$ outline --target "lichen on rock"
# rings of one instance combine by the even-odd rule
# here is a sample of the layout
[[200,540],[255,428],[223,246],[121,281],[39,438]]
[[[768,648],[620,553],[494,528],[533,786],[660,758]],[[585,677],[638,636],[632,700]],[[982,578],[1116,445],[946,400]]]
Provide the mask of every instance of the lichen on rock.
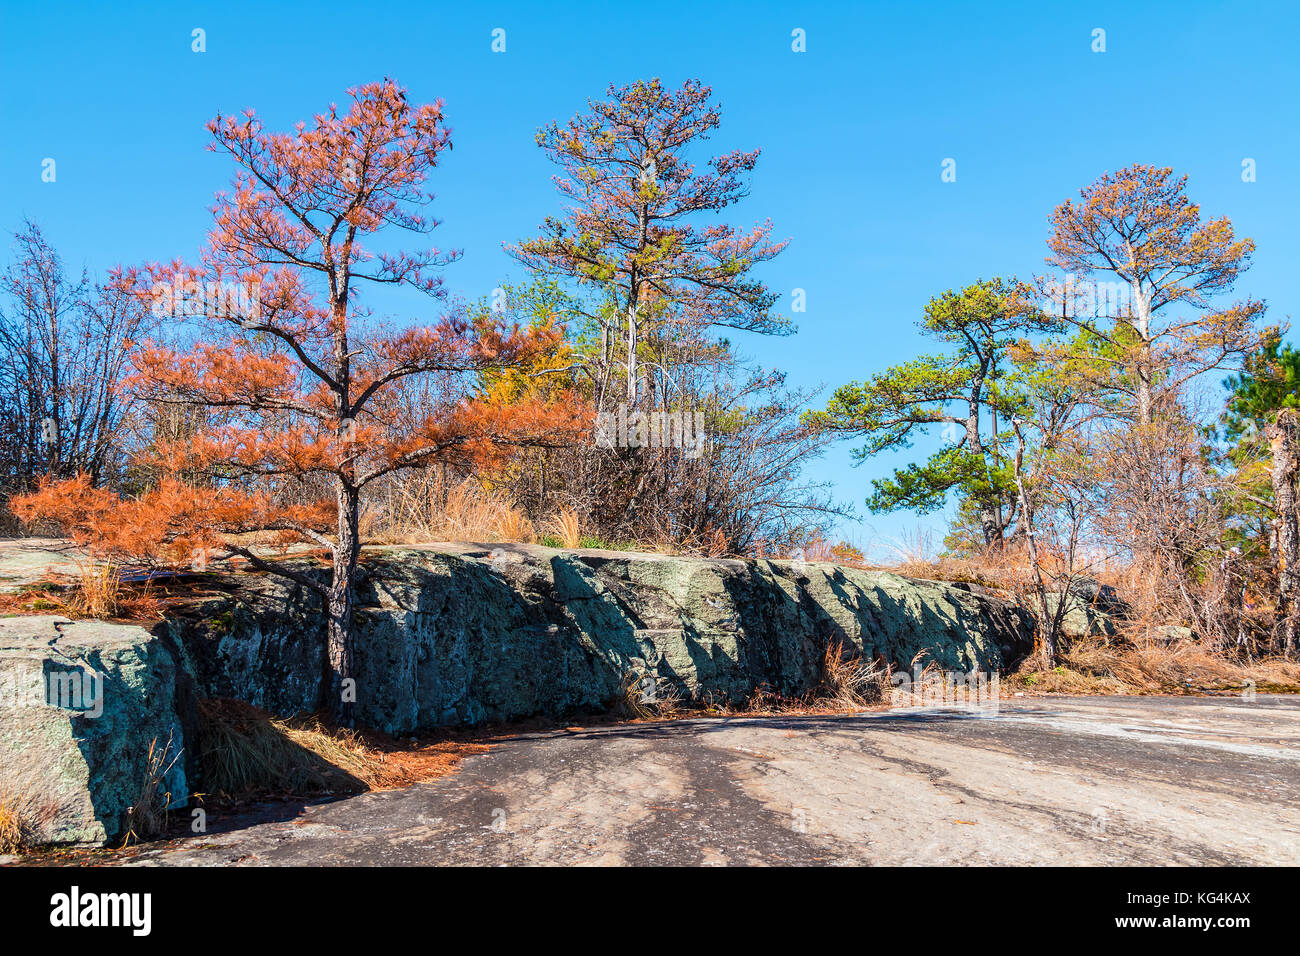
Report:
[[[919,653],[945,670],[997,670],[1026,654],[1032,643],[1033,617],[1006,599],[966,587],[820,563],[712,559],[602,551],[564,551],[529,545],[451,545],[425,549],[385,548],[367,551],[356,619],[357,719],[391,733],[600,709],[616,698],[629,669],[669,681],[687,698],[743,699],[759,687],[794,697],[814,687],[826,643],[835,641],[858,654],[907,669]],[[169,622],[204,695],[238,698],[284,714],[320,707],[322,624],[319,605],[310,593],[272,577],[227,581],[231,596]]]
[[35,842],[99,844],[119,837],[126,831],[128,811],[144,790],[150,774],[148,759],[151,746],[163,756],[159,793],[169,807],[183,806],[189,801],[192,764],[186,747],[191,731],[183,716],[189,709],[184,680],[166,643],[144,628],[98,622],[74,622],[57,616],[0,618],[0,792],[19,805]]

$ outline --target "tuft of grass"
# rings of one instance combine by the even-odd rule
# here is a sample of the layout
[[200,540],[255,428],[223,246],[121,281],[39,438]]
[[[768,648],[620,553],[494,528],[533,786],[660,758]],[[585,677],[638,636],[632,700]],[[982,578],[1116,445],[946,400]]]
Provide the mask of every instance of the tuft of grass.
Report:
[[75,616],[84,616],[96,619],[105,619],[121,614],[123,603],[123,586],[117,569],[109,562],[98,563],[87,561],[80,564],[68,602],[68,606]]
[[122,579],[121,569],[113,564],[85,560],[79,564],[77,572],[69,577],[50,575],[40,582],[0,595],[0,614],[59,614],[75,619],[113,619],[154,620],[161,614],[162,605],[152,593],[148,583],[138,587]]
[[628,670],[622,677],[620,695],[616,708],[621,715],[636,719],[665,719],[676,715],[681,706],[681,697],[675,683],[656,675],[648,676],[634,670]]
[[821,664],[821,685],[814,693],[814,701],[848,710],[858,710],[886,701],[890,690],[889,670],[859,656],[845,656],[842,641],[827,644]]
[[572,508],[562,508],[554,514],[547,524],[544,530],[548,537],[560,542],[559,546],[568,549],[582,548],[584,539],[577,513]]
[[36,800],[6,787],[0,790],[0,853],[22,853],[39,846],[39,835],[58,816],[58,805],[50,799]]
[[947,699],[947,676],[942,668],[934,661],[927,662],[917,673],[917,665],[929,653],[923,649],[911,660],[911,679],[896,687],[890,684],[885,692],[888,703],[893,707],[905,708],[932,705],[934,701]]
[[24,848],[27,843],[22,819],[15,810],[4,804],[0,804],[0,853],[14,853]]
[[292,721],[274,718],[253,706],[230,700],[201,700],[198,705],[199,719],[200,762],[204,790],[231,800],[255,795],[363,792],[367,788],[361,776],[352,771],[365,768],[365,751],[347,731],[332,736],[310,718]]
[[312,715],[282,720],[241,701],[209,699],[199,702],[200,761],[204,788],[219,800],[234,801],[260,796],[287,796],[360,792],[401,786],[451,772],[463,757],[487,751],[486,745],[452,739],[415,746],[401,745],[382,735],[331,727]]
[[139,794],[128,809],[128,824],[123,843],[124,847],[140,840],[161,836],[166,832],[169,815],[168,808],[173,801],[173,793],[163,790],[165,778],[175,765],[180,756],[180,751],[175,748],[171,735],[161,748],[156,737],[150,742],[144,777]]
[[14,795],[0,796],[0,853],[17,853],[31,846],[32,827],[23,810],[23,801]]
[[507,542],[527,542],[532,540],[537,536],[532,522],[526,517],[522,511],[512,507],[506,507],[498,511],[492,523],[493,531],[497,540]]
[[532,542],[537,534],[530,520],[504,496],[485,489],[481,483],[470,477],[450,487],[437,471],[404,476],[391,482],[377,515],[368,515],[363,535],[368,543],[416,544],[440,541]]

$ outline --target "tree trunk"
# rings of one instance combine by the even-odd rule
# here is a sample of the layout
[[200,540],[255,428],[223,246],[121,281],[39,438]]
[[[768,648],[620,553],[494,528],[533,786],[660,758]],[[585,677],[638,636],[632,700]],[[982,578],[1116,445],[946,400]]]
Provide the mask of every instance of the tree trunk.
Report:
[[1151,312],[1151,302],[1149,294],[1143,292],[1140,284],[1133,284],[1136,310],[1135,329],[1139,337],[1134,373],[1138,404],[1138,424],[1149,425],[1154,419],[1153,380],[1154,376],[1153,359],[1150,330]]
[[[1000,522],[996,504],[991,498],[983,498],[979,501],[978,511],[985,548],[992,549],[1002,546],[1002,526]],[[972,395],[970,403],[970,412],[966,424],[966,442],[968,450],[974,455],[984,461],[985,453],[979,431],[979,417],[980,399],[978,393]]]
[[629,304],[627,311],[628,336],[627,377],[627,401],[629,413],[637,407],[637,307],[634,299]]
[[1245,598],[1245,578],[1241,565],[1240,551],[1233,547],[1225,555],[1220,564],[1220,571],[1226,615],[1222,633],[1226,639],[1231,634],[1233,650],[1253,661],[1252,649],[1249,645],[1245,622],[1244,602]]
[[1025,440],[1018,424],[1014,428],[1017,442],[1013,471],[1021,506],[1021,522],[1019,527],[1023,528],[1033,576],[1038,607],[1038,651],[1040,667],[1045,671],[1055,667],[1057,662],[1057,636],[1063,603],[1067,600],[1068,594],[1058,596],[1057,614],[1050,613],[1047,595],[1047,586],[1040,567],[1033,507],[1023,477],[1023,463]]
[[1273,457],[1271,476],[1278,519],[1277,550],[1276,559],[1280,566],[1279,581],[1278,609],[1283,618],[1283,654],[1293,660],[1297,652],[1297,638],[1300,633],[1300,528],[1298,524],[1296,484],[1297,468],[1297,452],[1300,446],[1300,423],[1294,410],[1285,408],[1279,412],[1277,421],[1267,429]]
[[[635,409],[637,404],[637,357],[640,268],[634,263],[629,273],[629,293],[627,307],[628,330],[627,389],[629,410]],[[638,237],[637,255],[641,254],[648,244],[647,225],[647,207],[644,202],[638,205]],[[646,172],[643,165],[643,177]]]
[[999,510],[996,504],[990,501],[983,501],[980,505],[979,512],[982,532],[986,547],[992,550],[1000,550],[1003,544],[1002,528],[999,516]]
[[354,578],[360,551],[359,528],[359,491],[347,485],[341,485],[338,492],[338,542],[333,555],[332,579],[327,599],[327,672],[326,679],[332,712],[342,726],[354,727],[357,690],[354,677],[353,613],[355,602]]

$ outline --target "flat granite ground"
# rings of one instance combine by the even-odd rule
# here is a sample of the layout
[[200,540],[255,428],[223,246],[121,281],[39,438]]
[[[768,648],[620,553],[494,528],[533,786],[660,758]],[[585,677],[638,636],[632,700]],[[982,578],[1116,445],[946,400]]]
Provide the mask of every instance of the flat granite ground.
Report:
[[48,538],[0,538],[0,593],[36,583],[52,575],[73,575],[86,558],[85,552],[67,540]]
[[1251,702],[1238,698],[1029,698],[1003,702],[996,715],[931,709],[877,712],[853,716],[697,720],[565,730],[510,738],[438,782],[235,819],[210,816],[210,833],[148,848],[124,861],[137,865],[776,864],[1300,864],[1300,698],[1261,695]]

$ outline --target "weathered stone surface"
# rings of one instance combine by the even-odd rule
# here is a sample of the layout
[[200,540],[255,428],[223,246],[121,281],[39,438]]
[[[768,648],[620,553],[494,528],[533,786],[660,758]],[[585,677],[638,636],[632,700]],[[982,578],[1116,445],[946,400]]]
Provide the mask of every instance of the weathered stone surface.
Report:
[[1072,595],[1098,612],[1113,618],[1126,618],[1132,613],[1132,607],[1119,594],[1113,586],[1102,583],[1094,578],[1080,577],[1071,582],[1069,590]]
[[164,642],[140,627],[94,622],[74,622],[58,617],[0,618],[0,797],[20,809],[38,842],[101,843],[123,834],[129,808],[137,800],[148,776],[147,762],[151,744],[166,751],[160,793],[170,794],[170,806],[188,802],[186,738],[193,704],[186,696],[173,657]]
[[[1066,638],[1112,637],[1119,633],[1119,626],[1131,615],[1131,607],[1121,599],[1113,586],[1103,584],[1092,578],[1082,577],[1071,582],[1068,590],[1066,611],[1061,622],[1062,633]],[[1058,594],[1048,594],[1048,609],[1054,613],[1060,599]]]
[[[604,708],[617,699],[628,673],[670,680],[688,698],[742,701],[760,686],[793,697],[815,686],[827,642],[842,642],[846,650],[908,669],[919,653],[946,670],[991,670],[1011,665],[1031,648],[1034,621],[1028,613],[987,590],[815,563],[717,560],[509,545],[444,545],[423,549],[377,549],[367,552],[357,620],[358,721],[393,733]],[[44,617],[0,619],[0,798],[23,804],[41,842],[103,842],[118,839],[147,778],[149,745],[169,749],[162,789],[177,807],[199,788],[195,697],[234,697],[283,715],[322,707],[323,623],[316,593],[268,575],[243,573],[212,576],[227,593],[189,607],[154,629]],[[52,684],[50,676],[87,674],[85,685]],[[303,559],[297,567],[324,575],[321,567]]]
[[[965,587],[816,563],[714,560],[598,551],[563,551],[524,545],[449,545],[426,549],[378,549],[368,552],[357,620],[358,720],[396,734],[434,726],[470,724],[606,707],[617,695],[629,670],[670,680],[689,698],[742,699],[763,685],[780,694],[797,695],[814,687],[826,642],[842,640],[846,649],[908,669],[918,652],[947,670],[992,670],[1012,663],[1030,650],[1033,628],[1031,615],[1003,599]],[[243,575],[225,580],[232,592],[168,623],[202,695],[241,698],[274,712],[288,713],[320,707],[323,631],[318,600],[310,592],[269,576]]]
[[[1095,606],[1085,602],[1072,594],[1067,597],[1068,603],[1061,621],[1061,633],[1068,638],[1114,636],[1118,631],[1113,617]],[[1054,614],[1059,601],[1059,595],[1049,593],[1047,600],[1049,612]]]

